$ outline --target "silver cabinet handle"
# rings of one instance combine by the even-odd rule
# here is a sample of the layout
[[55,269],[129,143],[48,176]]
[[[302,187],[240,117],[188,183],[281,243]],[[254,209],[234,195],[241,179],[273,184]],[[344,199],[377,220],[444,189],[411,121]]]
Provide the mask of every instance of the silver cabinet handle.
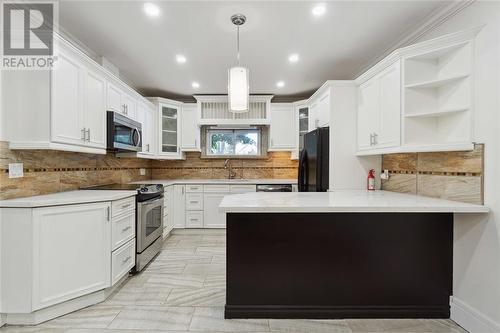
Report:
[[107,208],[107,221],[110,221],[111,210],[109,205]]
[[124,228],[123,227],[122,232],[125,232],[131,229],[131,226],[128,226]]
[[86,131],[86,139],[84,140],[89,141],[90,141],[90,129],[89,127]]
[[378,143],[378,134],[376,133],[373,134],[374,140],[374,145],[377,145]]
[[190,201],[191,204],[199,203],[199,201]]
[[121,263],[127,263],[131,258],[131,256],[129,256],[121,261],[123,262]]
[[82,136],[81,137],[82,140],[85,141],[86,135],[86,129],[84,128],[82,128],[81,133]]
[[147,144],[146,146],[147,148],[147,152],[150,152],[150,144]]
[[123,209],[131,206],[133,204],[129,203],[127,204],[125,204],[120,207],[123,208]]
[[191,217],[190,221],[198,221],[198,219],[192,218]]

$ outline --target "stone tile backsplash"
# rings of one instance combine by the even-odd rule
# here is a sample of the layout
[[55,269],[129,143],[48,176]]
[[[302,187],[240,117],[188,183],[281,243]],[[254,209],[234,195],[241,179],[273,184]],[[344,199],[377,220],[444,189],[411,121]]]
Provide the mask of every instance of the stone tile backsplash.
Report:
[[[99,155],[47,150],[9,150],[7,142],[0,141],[0,200],[74,190],[82,187],[113,183],[125,183],[133,181],[150,181],[156,179],[219,179],[228,177],[228,170],[224,168],[224,159],[200,159],[200,153],[186,153],[186,160],[169,161],[152,160],[133,158],[117,158],[113,154]],[[231,164],[237,178],[279,178],[284,179],[297,177],[297,161],[290,160],[290,152],[269,152],[267,159],[252,160],[232,159]],[[24,177],[9,179],[8,174],[8,163],[22,162],[24,166]],[[139,168],[146,168],[146,175],[140,176]]]
[[382,189],[395,192],[410,193],[476,204],[483,204],[483,176],[484,144],[476,144],[473,151],[445,152],[410,153],[384,155],[382,159],[382,169],[390,170],[390,180],[382,180]]

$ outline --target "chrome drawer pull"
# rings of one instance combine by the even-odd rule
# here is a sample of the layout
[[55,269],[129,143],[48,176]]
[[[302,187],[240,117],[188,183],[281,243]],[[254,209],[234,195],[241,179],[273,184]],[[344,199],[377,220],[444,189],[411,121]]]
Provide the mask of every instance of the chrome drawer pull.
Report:
[[198,201],[190,201],[191,204],[198,203],[200,202]]
[[123,209],[128,207],[132,205],[130,202],[129,204],[125,204],[120,207],[123,208]]
[[125,232],[129,230],[130,228],[131,230],[131,226],[128,226],[124,228],[123,227],[122,232]]

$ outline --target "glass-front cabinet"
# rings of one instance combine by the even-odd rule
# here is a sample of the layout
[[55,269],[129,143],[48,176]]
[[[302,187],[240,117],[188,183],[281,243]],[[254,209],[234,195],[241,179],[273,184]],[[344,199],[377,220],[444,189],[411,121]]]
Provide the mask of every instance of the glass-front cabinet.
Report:
[[161,103],[159,104],[160,112],[160,147],[159,151],[161,155],[165,155],[173,157],[181,157],[182,154],[180,148],[181,109],[180,105]]
[[309,120],[309,110],[308,106],[302,106],[298,108],[299,128],[298,135],[299,133],[299,152],[302,150],[304,142],[304,135],[308,132]]

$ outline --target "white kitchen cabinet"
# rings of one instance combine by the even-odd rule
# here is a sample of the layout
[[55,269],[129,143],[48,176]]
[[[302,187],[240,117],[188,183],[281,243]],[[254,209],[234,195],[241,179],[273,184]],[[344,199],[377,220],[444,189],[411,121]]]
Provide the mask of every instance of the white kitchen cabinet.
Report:
[[186,228],[186,211],[185,207],[186,203],[186,198],[185,185],[173,185],[173,203],[174,207],[173,216],[173,228]]
[[158,152],[157,157],[160,159],[184,159],[185,156],[181,149],[181,133],[182,113],[181,111],[183,103],[163,98],[154,98],[150,100],[154,103],[158,110],[159,135],[158,140]]
[[137,104],[136,100],[131,91],[125,87],[121,87],[115,82],[110,80],[107,84],[107,110],[117,112],[123,115],[132,119],[136,119],[136,112]]
[[174,194],[174,185],[169,185],[164,188],[164,205],[163,228],[164,226],[163,233],[163,237],[166,237],[170,233],[174,226],[173,224],[174,210],[174,202],[173,198]]
[[191,103],[187,103],[182,106],[181,147],[182,151],[200,151],[200,128],[198,124],[199,123],[198,110],[197,104]]
[[135,238],[132,238],[125,244],[119,248],[112,252],[111,259],[111,284],[113,285],[117,283],[123,276],[128,275],[129,271],[135,266],[135,257],[136,253]]
[[148,155],[152,155],[156,154],[156,149],[157,137],[158,133],[156,123],[156,110],[153,105],[144,102],[138,101],[137,106],[137,119],[142,125],[142,151],[140,154]]
[[106,148],[106,81],[103,75],[98,73],[97,71],[87,70],[85,78],[84,109],[84,122],[87,133],[86,132],[87,144],[97,148]]
[[401,73],[400,62],[398,61],[381,72],[360,86],[358,100],[358,126],[357,130],[358,138],[358,150],[378,149],[382,148],[395,147],[400,146],[401,92]]
[[86,129],[84,125],[83,112],[84,69],[81,63],[76,58],[65,52],[59,52],[58,68],[52,71],[52,133],[52,140],[59,143],[68,144],[84,145],[86,141],[85,133]]
[[309,106],[309,113],[308,130],[311,131],[319,127],[324,127],[329,126],[330,110],[330,95],[331,91],[328,85],[324,85],[312,96],[308,102]]
[[226,217],[225,213],[219,211],[219,206],[221,202],[225,195],[228,195],[228,193],[204,193],[204,202],[205,206],[204,213],[204,228],[226,228]]
[[294,149],[296,145],[296,125],[294,108],[292,103],[271,103],[269,146],[269,151],[289,151]]
[[111,214],[109,202],[80,204],[37,208],[1,208],[2,220],[2,280],[3,288],[2,293],[3,311],[7,313],[28,313],[109,287],[111,273]]

